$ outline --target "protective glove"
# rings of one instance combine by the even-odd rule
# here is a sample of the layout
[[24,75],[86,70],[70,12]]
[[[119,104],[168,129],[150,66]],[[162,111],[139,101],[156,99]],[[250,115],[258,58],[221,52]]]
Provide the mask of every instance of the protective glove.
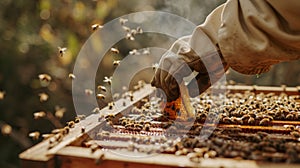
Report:
[[195,78],[196,83],[192,82],[187,86],[189,91],[190,96],[194,97],[199,95],[212,85],[211,84],[215,82],[223,76],[224,72],[228,69],[228,65],[224,60],[221,54],[217,48],[207,50],[207,48],[202,48],[211,42],[208,37],[202,34],[198,37],[203,37],[201,42],[201,39],[197,40],[197,41],[201,47],[190,47],[189,37],[185,37],[175,42],[171,49],[166,52],[161,59],[159,65],[151,82],[152,86],[159,88],[164,92],[167,98],[167,101],[174,101],[180,96],[180,92],[179,85],[183,82],[183,78],[188,76],[194,72],[198,73]]

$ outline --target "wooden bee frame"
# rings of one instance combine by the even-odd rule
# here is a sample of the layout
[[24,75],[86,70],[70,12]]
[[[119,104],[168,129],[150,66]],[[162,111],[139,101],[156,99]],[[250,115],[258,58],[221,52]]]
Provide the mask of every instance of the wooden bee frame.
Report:
[[[114,154],[106,150],[100,150],[97,146],[93,148],[81,147],[82,143],[93,136],[96,136],[100,128],[104,126],[106,122],[103,117],[99,119],[99,114],[92,114],[81,121],[75,124],[74,128],[70,128],[69,133],[63,136],[62,140],[53,143],[56,144],[51,146],[48,139],[47,139],[23,152],[19,156],[23,167],[40,168],[38,167],[49,168],[55,167],[68,168],[66,167],[78,168],[87,167],[92,168],[101,167],[105,168],[112,167],[116,168],[121,167],[136,167],[145,168],[156,167],[160,168],[173,167],[209,167],[213,168],[226,167],[245,167],[249,168],[278,167],[299,167],[299,164],[274,163],[266,162],[260,162],[249,160],[241,160],[225,158],[201,159],[200,163],[193,162],[186,156],[176,156],[173,154],[157,154],[146,157],[137,158],[131,157],[126,157]],[[122,98],[115,102],[115,107],[117,107],[110,110],[106,107],[99,111],[102,114],[113,114],[117,116],[120,113],[125,113],[144,98],[154,93],[155,89],[148,85],[147,85],[134,92],[132,100]],[[227,90],[234,93],[238,93],[248,90],[258,93],[262,92],[267,93],[271,92],[276,94],[283,93],[290,95],[300,95],[300,87],[273,87],[251,86],[226,86]],[[249,130],[254,129],[261,129],[254,126],[241,126],[241,129]],[[300,124],[297,120],[296,122],[291,124]],[[262,129],[269,129],[271,128],[266,127]],[[216,88],[219,89],[225,89],[225,88]],[[276,128],[280,131],[281,128]]]

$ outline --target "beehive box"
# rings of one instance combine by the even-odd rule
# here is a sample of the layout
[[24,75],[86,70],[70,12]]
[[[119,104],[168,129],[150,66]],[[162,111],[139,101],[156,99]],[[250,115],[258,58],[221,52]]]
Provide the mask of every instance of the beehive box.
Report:
[[[264,167],[300,167],[300,141],[299,137],[300,117],[300,110],[299,87],[270,87],[248,86],[225,86],[229,93],[224,106],[213,109],[209,94],[205,94],[201,97],[193,100],[193,105],[196,109],[196,117],[189,122],[183,121],[168,121],[157,108],[161,104],[154,99],[146,100],[156,90],[150,86],[146,85],[133,93],[133,97],[119,99],[113,108],[105,107],[97,114],[92,114],[83,119],[78,123],[69,122],[69,127],[56,131],[56,134],[20,154],[23,167],[115,167],[233,167],[245,167],[249,168]],[[206,135],[207,131],[209,136],[203,139],[202,132]],[[213,118],[218,120],[209,120]]]

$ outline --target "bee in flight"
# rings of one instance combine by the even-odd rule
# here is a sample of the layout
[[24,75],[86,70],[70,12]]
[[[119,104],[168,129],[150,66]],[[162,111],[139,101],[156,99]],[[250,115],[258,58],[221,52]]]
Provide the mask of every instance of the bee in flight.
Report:
[[59,56],[62,57],[63,57],[67,49],[68,48],[62,47],[58,47],[59,52]]
[[91,27],[93,31],[97,31],[95,30],[99,29],[103,28],[103,26],[99,24],[93,24]]

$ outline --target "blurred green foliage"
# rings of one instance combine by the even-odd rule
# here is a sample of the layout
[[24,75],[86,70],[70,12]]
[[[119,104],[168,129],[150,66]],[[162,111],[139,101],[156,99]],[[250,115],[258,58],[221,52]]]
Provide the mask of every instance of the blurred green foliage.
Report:
[[[34,1],[14,0],[0,0],[0,91],[5,91],[5,98],[0,101],[0,126],[6,123],[12,126],[13,131],[16,136],[0,135],[0,167],[19,167],[19,163],[18,154],[22,151],[41,140],[33,141],[28,137],[28,133],[34,131],[39,131],[44,134],[56,127],[47,119],[33,120],[33,113],[39,111],[55,112],[55,106],[63,107],[67,109],[66,114],[59,120],[63,125],[67,121],[74,119],[75,115],[72,99],[71,86],[72,82],[68,78],[68,74],[72,72],[73,66],[77,55],[81,47],[91,34],[91,25],[96,23],[103,24],[117,17],[133,12],[147,10],[159,10],[173,13],[189,19],[196,24],[202,23],[208,13],[225,0],[204,0],[206,1],[192,0],[185,1],[179,0],[97,0],[38,0]],[[269,73],[263,75],[259,78],[252,76],[243,76],[234,72],[229,74],[228,79],[232,79],[241,83],[269,85],[276,84],[299,85],[300,81],[299,71],[299,60],[291,63],[284,63],[278,66]],[[52,76],[52,83],[47,87],[41,87],[38,77],[42,73],[46,73]],[[42,92],[48,93],[50,99],[46,102],[40,102],[38,94]],[[58,51],[58,46],[67,48],[64,57],[60,57]],[[125,48],[129,46],[122,46]]]

